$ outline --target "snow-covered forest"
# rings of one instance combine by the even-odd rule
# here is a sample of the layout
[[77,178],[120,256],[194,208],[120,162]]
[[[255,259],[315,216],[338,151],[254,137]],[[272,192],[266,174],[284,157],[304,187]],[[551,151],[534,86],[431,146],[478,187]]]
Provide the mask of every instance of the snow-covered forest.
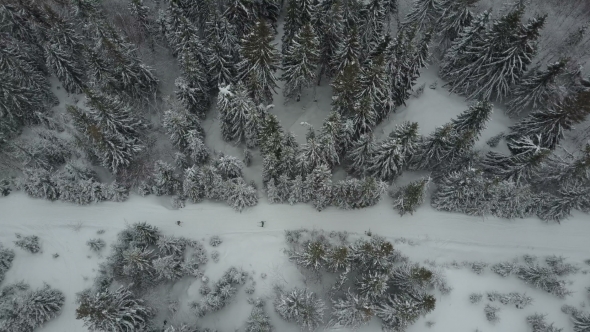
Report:
[[[587,68],[590,57],[590,2],[581,0],[239,0],[0,0],[0,332],[35,331],[271,331],[334,329],[402,332],[423,330],[508,331],[590,331],[588,263],[587,235],[590,229],[590,72]],[[459,313],[479,307],[478,318],[458,323]],[[501,320],[505,306],[511,306],[507,321]],[[438,241],[456,244],[451,251]],[[439,303],[458,307],[441,309]]]

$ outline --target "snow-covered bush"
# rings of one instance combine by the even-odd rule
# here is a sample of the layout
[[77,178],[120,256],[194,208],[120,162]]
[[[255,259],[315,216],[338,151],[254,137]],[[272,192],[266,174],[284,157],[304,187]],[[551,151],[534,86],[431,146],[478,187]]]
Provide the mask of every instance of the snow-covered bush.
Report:
[[57,200],[59,197],[59,192],[56,184],[53,179],[49,171],[39,168],[34,169],[28,168],[23,170],[23,181],[22,186],[25,192],[29,195],[36,198],[44,198],[50,200]]
[[475,273],[479,275],[483,273],[488,265],[487,263],[483,262],[465,262],[464,265],[468,267]]
[[545,315],[544,315],[536,313],[532,315],[531,315],[526,318],[527,322],[532,329],[532,332],[561,332],[564,330],[559,328],[554,327],[553,323],[549,324],[545,321]]
[[522,309],[532,303],[532,298],[526,295],[527,294],[522,294],[514,292],[506,294],[495,292],[491,292],[487,294],[488,300],[492,302],[497,301],[505,305],[510,304],[515,305],[517,309]]
[[491,147],[497,147],[500,141],[504,138],[506,134],[504,132],[500,132],[500,133],[492,137],[486,141],[486,144]]
[[375,314],[375,309],[368,297],[360,296],[349,291],[345,294],[344,298],[340,298],[332,300],[333,312],[329,325],[335,328],[346,328],[357,329],[362,325],[368,324],[368,323]]
[[499,318],[497,314],[500,310],[500,308],[489,304],[487,304],[484,309],[484,312],[486,316],[487,320],[493,323],[499,321]]
[[17,240],[13,243],[17,246],[32,253],[38,253],[41,249],[39,243],[39,239],[38,237],[34,235],[30,236],[21,236],[23,235],[17,233],[16,236]]
[[82,293],[78,299],[79,306],[76,310],[76,319],[80,319],[84,321],[84,325],[91,331],[108,331],[117,332],[142,331],[146,329],[149,319],[155,314],[154,310],[144,304],[144,300],[136,299],[128,288],[121,287],[114,291],[105,289],[94,294],[87,292]]
[[9,195],[12,189],[11,186],[10,181],[7,179],[1,179],[0,182],[0,197],[4,197]]
[[220,310],[228,304],[235,295],[237,291],[236,286],[245,284],[248,273],[233,267],[226,271],[222,277],[214,284],[209,293],[207,293],[205,297],[198,302],[191,302],[191,308],[197,317],[203,317],[206,313]]
[[560,298],[564,298],[566,296],[571,294],[571,292],[565,288],[566,282],[557,278],[558,275],[550,268],[534,264],[521,265],[516,274],[519,278],[534,287],[539,288]]
[[213,250],[211,254],[212,261],[216,263],[219,262],[219,258],[220,254],[217,250]]
[[13,294],[12,296],[3,295],[0,301],[0,305],[2,308],[2,315],[0,315],[0,327],[4,327],[3,331],[13,331],[32,332],[43,324],[59,315],[60,311],[63,306],[65,301],[65,297],[61,291],[51,288],[47,285],[38,290],[33,291],[21,292],[28,289],[28,285],[16,286],[7,291]]
[[245,332],[269,332],[273,331],[273,327],[270,322],[270,318],[265,314],[263,306],[255,306],[247,320],[246,325]]
[[590,329],[590,313],[583,312],[571,306],[565,305],[562,308],[562,312],[563,312],[571,316],[572,321],[574,326],[573,329],[574,332],[588,332]]
[[221,238],[217,235],[215,235],[211,237],[209,243],[211,246],[215,247],[219,246],[222,242]]
[[10,268],[12,265],[13,259],[14,261],[15,254],[13,250],[7,248],[3,248],[0,243],[0,282],[1,284],[4,279],[4,277],[6,273]]
[[101,239],[92,239],[88,241],[87,244],[90,248],[92,250],[96,252],[100,252],[106,245],[105,241]]
[[500,262],[502,263],[498,263],[491,266],[491,270],[496,273],[503,277],[506,277],[517,272],[519,268],[518,264],[511,262]]
[[325,304],[322,300],[318,299],[316,294],[306,289],[295,288],[291,291],[286,293],[280,292],[274,302],[276,312],[285,320],[296,322],[302,330],[315,331],[323,321],[323,317],[325,308]]
[[561,276],[565,276],[574,273],[578,272],[580,268],[573,264],[565,262],[565,257],[552,255],[545,257],[545,261],[547,264],[553,271],[556,275]]
[[470,303],[475,304],[479,303],[482,300],[483,296],[481,293],[471,293],[469,297]]

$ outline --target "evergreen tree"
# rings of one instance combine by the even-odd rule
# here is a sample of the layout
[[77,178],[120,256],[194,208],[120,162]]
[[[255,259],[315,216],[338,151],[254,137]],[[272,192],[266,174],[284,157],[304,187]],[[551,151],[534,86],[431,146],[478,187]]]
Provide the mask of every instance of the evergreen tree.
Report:
[[329,324],[334,327],[341,327],[357,329],[362,325],[368,324],[374,314],[374,309],[368,297],[362,296],[349,292],[346,293],[345,298],[333,300],[332,302],[334,310]]
[[352,120],[354,125],[354,129],[353,140],[364,134],[371,133],[377,121],[377,116],[374,104],[369,96],[365,96],[356,103],[353,112]]
[[262,307],[255,306],[247,320],[246,325],[245,332],[269,332],[273,331],[273,327],[270,322],[270,318],[266,315]]
[[436,299],[432,295],[428,295],[423,293],[417,294],[402,294],[391,297],[375,310],[377,316],[383,319],[383,331],[404,331],[407,327],[415,322],[420,316],[428,313],[435,308]]
[[170,109],[164,113],[163,126],[170,138],[172,144],[184,151],[189,145],[189,133],[192,131],[196,131],[196,136],[202,139],[204,138],[204,132],[197,118],[193,115],[189,113],[184,109],[176,105],[172,104]]
[[390,133],[389,137],[397,139],[400,146],[400,153],[402,154],[403,162],[405,165],[415,153],[417,151],[420,138],[418,131],[418,122],[404,122],[400,125],[396,125],[396,129]]
[[[508,95],[510,87],[517,83],[524,74],[527,68],[536,52],[536,41],[545,22],[546,16],[537,17],[531,20],[524,26],[520,21],[525,9],[522,5],[518,5],[515,9],[495,21],[492,26],[483,33],[481,37],[470,40],[463,53],[455,61],[451,74],[448,78],[451,91],[464,94],[469,98],[477,98],[488,99],[493,96],[500,99]],[[459,38],[456,42],[461,43],[463,38]],[[461,67],[456,66],[464,64],[467,66]]]
[[238,142],[246,141],[248,137],[247,136],[248,127],[257,125],[251,123],[251,119],[256,111],[256,107],[249,96],[245,86],[239,82],[233,93],[229,95],[224,92],[219,94],[224,94],[218,102],[220,104],[218,108],[220,115],[220,121],[222,133],[225,139],[230,141],[234,140]]
[[226,199],[229,205],[237,211],[241,212],[244,208],[254,206],[258,203],[258,197],[256,189],[249,184],[245,182],[243,178],[238,177],[229,180],[225,182],[225,191]]
[[386,0],[370,0],[365,6],[363,13],[364,19],[364,23],[362,27],[361,37],[363,48],[365,51],[373,48],[378,41],[379,36],[381,36],[385,29],[385,22],[387,10],[386,9]]
[[288,321],[294,321],[299,325],[301,329],[309,331],[315,331],[323,322],[323,317],[325,309],[325,305],[323,301],[317,297],[317,295],[307,289],[302,289],[296,288],[287,293],[280,293],[274,303],[276,312],[284,319]]
[[144,149],[142,142],[143,132],[147,127],[128,105],[119,98],[101,93],[87,91],[86,111],[71,105],[67,106],[68,111],[74,120],[74,126],[80,135],[79,137],[92,154],[96,156],[104,166],[115,172],[129,165],[138,152]]
[[23,294],[18,294],[10,299],[3,303],[3,328],[7,331],[16,331],[31,332],[40,327],[48,321],[58,316],[65,301],[65,296],[61,291],[51,288],[46,283],[43,288],[33,291],[28,291]]
[[491,214],[492,204],[488,188],[491,187],[491,181],[485,178],[482,171],[474,169],[468,169],[463,171],[451,173],[447,176],[442,178],[437,185],[437,189],[433,194],[431,200],[431,206],[440,211],[461,212],[470,215],[482,216]]
[[162,280],[169,280],[173,281],[179,279],[183,276],[183,272],[181,266],[181,262],[178,258],[173,255],[170,255],[157,258],[152,261],[156,277]]
[[309,193],[305,190],[304,186],[305,184],[303,179],[301,175],[296,175],[291,185],[291,190],[288,199],[289,204],[291,205],[299,203],[304,203],[308,202],[310,198]]
[[430,180],[429,178],[425,178],[412,182],[405,186],[394,192],[390,192],[390,196],[392,197],[394,201],[393,205],[395,210],[396,208],[402,216],[407,213],[413,214],[417,209],[424,201]]
[[242,37],[247,35],[251,30],[256,28],[251,26],[252,22],[256,22],[258,18],[257,13],[254,9],[254,2],[250,0],[230,0],[227,4],[226,9],[223,15],[225,16],[230,24],[235,27],[238,38],[242,38]]
[[456,139],[456,134],[451,123],[448,123],[441,127],[437,127],[433,133],[424,139],[424,140],[420,146],[417,154],[412,159],[412,167],[418,169],[432,169],[437,167],[438,165],[447,160],[447,157],[453,143]]
[[590,212],[590,185],[586,182],[578,180],[571,180],[560,186],[555,195],[547,193],[542,193],[539,198],[537,203],[541,203],[537,208],[537,216],[543,220],[550,221],[555,221],[559,222],[564,219],[570,216],[573,209],[576,209],[586,213]]
[[[272,96],[277,86],[274,74],[278,66],[279,60],[279,55],[272,42],[273,36],[269,27],[264,21],[258,21],[254,27],[252,32],[243,39],[241,53],[243,60],[238,64],[239,70],[239,78],[244,81],[254,99],[255,103],[272,101]],[[256,92],[256,87],[260,90]]]
[[332,67],[334,72],[338,75],[342,74],[348,66],[358,66],[360,61],[361,49],[361,45],[359,39],[359,35],[356,27],[353,27],[351,32],[343,37],[338,44],[338,48],[335,52],[332,58]]
[[242,176],[243,163],[237,158],[232,156],[227,156],[223,155],[214,163],[219,175],[225,180],[228,179],[237,178]]
[[208,75],[210,78],[210,86],[217,87],[233,83],[236,73],[236,59],[238,55],[237,46],[237,39],[233,28],[223,16],[213,18],[217,21],[208,22],[207,38],[210,49],[207,60]]
[[518,145],[521,152],[515,155],[505,156],[496,152],[488,152],[483,162],[484,170],[502,179],[509,180],[519,183],[529,181],[541,164],[550,154],[550,150],[540,147],[530,138],[526,138],[513,143]]
[[401,174],[405,157],[402,148],[398,139],[394,137],[390,137],[377,144],[371,159],[367,168],[368,174],[385,181],[390,181]]
[[79,306],[76,311],[76,319],[80,319],[84,320],[84,325],[91,330],[100,330],[122,332],[127,331],[140,330],[146,328],[149,319],[153,316],[154,312],[152,309],[144,305],[143,300],[135,299],[129,289],[121,287],[115,291],[105,289],[95,294],[84,293],[78,298]]
[[590,144],[586,144],[582,149],[579,154],[575,156],[571,155],[565,158],[559,157],[557,153],[548,157],[543,163],[540,168],[536,173],[533,181],[541,187],[550,188],[558,188],[563,184],[573,181],[582,181],[582,182],[590,180]]
[[315,81],[316,74],[319,58],[319,42],[311,25],[307,23],[295,36],[290,46],[284,55],[283,64],[283,68],[284,72],[281,79],[286,81],[285,85],[284,94],[288,99],[296,96],[296,101],[300,100],[302,89],[312,86]]
[[295,38],[296,34],[300,31],[303,26],[301,18],[301,0],[287,0],[287,7],[283,27],[282,45],[281,53],[284,60],[292,43]]
[[[318,86],[321,79],[321,76],[325,74],[326,76],[331,77],[337,73],[333,66],[335,59],[335,55],[338,50],[340,41],[343,40],[343,26],[342,6],[340,0],[332,2],[329,9],[319,13],[318,16],[318,24],[314,25],[317,27],[321,21],[321,28],[315,28],[317,29],[320,42],[320,72],[318,76]],[[330,4],[328,0],[325,4]]]
[[414,0],[410,11],[402,24],[405,26],[414,25],[418,30],[425,31],[434,28],[439,20],[444,9],[443,4],[440,0]]
[[60,46],[55,44],[48,44],[45,48],[47,63],[47,67],[51,69],[62,83],[66,91],[73,93],[80,93],[85,87],[85,83],[84,72],[75,59],[73,59],[72,54],[60,48]]
[[152,178],[153,176],[153,185],[152,192],[158,196],[165,195],[174,195],[180,188],[181,183],[174,171],[173,166],[163,161],[159,160],[155,162]]
[[320,211],[329,206],[332,200],[332,183],[330,170],[327,166],[322,164],[313,169],[313,170],[306,178],[304,186],[310,196],[310,199],[315,208]]
[[367,67],[362,70],[359,80],[361,87],[358,98],[362,100],[362,98],[368,97],[375,110],[376,116],[376,123],[378,123],[385,119],[393,109],[393,102],[392,97],[389,91],[390,83],[386,70],[384,53],[373,58],[370,62]]
[[556,105],[560,102],[560,92],[557,83],[558,78],[567,69],[568,59],[563,59],[558,62],[549,64],[546,69],[542,71],[537,68],[531,69],[516,86],[513,90],[511,98],[507,104],[507,113],[511,115],[516,115],[529,109],[537,109],[541,107],[550,107]]
[[474,16],[471,10],[479,0],[442,0],[440,4],[442,11],[441,16],[437,24],[439,28],[437,30],[440,37],[439,45],[439,49],[443,55],[463,30],[470,25],[474,18]]
[[361,87],[359,80],[360,68],[358,62],[352,62],[345,67],[337,76],[332,83],[333,91],[332,103],[333,109],[343,115],[347,115],[353,113]]
[[414,80],[417,78],[413,64],[415,60],[414,47],[416,32],[415,27],[411,26],[398,31],[397,37],[384,52],[387,58],[387,73],[391,82],[391,97],[393,100],[394,107],[405,105],[405,101],[410,97]]
[[349,162],[349,173],[357,175],[365,175],[372,159],[372,157],[376,148],[373,135],[369,134],[364,134],[359,137],[353,144],[352,148],[348,152],[346,157]]
[[563,102],[546,110],[536,111],[532,113],[521,121],[510,127],[512,132],[507,135],[508,143],[524,138],[538,139],[538,143],[541,147],[549,149],[554,149],[564,137],[564,131],[573,129],[573,126],[584,121],[590,112],[590,90],[586,91],[582,91],[570,97]]
[[307,142],[302,147],[297,158],[297,163],[301,174],[305,175],[311,173],[316,168],[321,165],[327,165],[329,168],[339,163],[339,158],[333,137],[331,135],[322,133],[317,136],[311,127],[309,135],[308,133]]
[[468,109],[451,121],[454,130],[460,135],[470,131],[473,135],[475,140],[477,140],[481,134],[482,131],[486,128],[486,124],[489,120],[493,111],[491,102],[486,101],[479,101],[471,105],[470,105]]

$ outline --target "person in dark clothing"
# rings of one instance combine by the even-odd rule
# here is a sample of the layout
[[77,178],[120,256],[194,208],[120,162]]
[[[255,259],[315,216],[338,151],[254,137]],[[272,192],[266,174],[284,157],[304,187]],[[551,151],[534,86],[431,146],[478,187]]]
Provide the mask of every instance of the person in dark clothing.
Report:
[[260,223],[261,223],[260,227],[264,227],[265,221],[261,221]]
[[180,226],[181,225],[181,221],[179,221],[181,220],[177,221],[177,225]]

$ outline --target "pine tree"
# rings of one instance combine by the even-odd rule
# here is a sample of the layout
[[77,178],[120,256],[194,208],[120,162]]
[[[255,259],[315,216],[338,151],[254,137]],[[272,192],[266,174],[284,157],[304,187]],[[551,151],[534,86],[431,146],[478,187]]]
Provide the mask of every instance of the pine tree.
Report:
[[225,183],[225,191],[226,199],[229,205],[237,211],[241,212],[244,208],[254,206],[258,203],[258,197],[256,189],[249,184],[245,182],[243,178],[239,177],[228,180]]
[[437,127],[433,133],[424,139],[416,155],[412,159],[412,168],[419,169],[431,169],[435,168],[446,160],[452,145],[456,138],[456,134],[451,123],[448,123],[441,127]]
[[297,167],[302,175],[305,175],[310,173],[316,168],[321,165],[327,165],[329,168],[339,163],[339,158],[333,137],[331,135],[322,133],[317,136],[311,127],[308,135],[307,142],[302,147],[297,158]]
[[184,109],[176,105],[172,104],[170,109],[164,113],[163,126],[169,136],[172,143],[183,151],[188,148],[189,144],[188,138],[191,131],[196,131],[196,135],[202,139],[204,138],[204,132],[196,116],[189,113]]
[[236,75],[236,63],[237,51],[237,38],[232,26],[226,20],[224,16],[214,18],[219,21],[208,22],[208,33],[207,38],[210,49],[207,60],[208,75],[210,78],[210,86],[215,87],[224,86],[233,83]]
[[365,175],[372,159],[372,157],[376,148],[373,135],[369,134],[365,134],[360,136],[353,144],[352,148],[348,152],[346,157],[349,162],[349,173],[357,175]]
[[362,27],[361,38],[364,51],[373,49],[378,40],[379,36],[381,36],[385,29],[385,22],[387,10],[386,9],[386,0],[371,0],[366,4],[363,12],[364,16],[364,23]]
[[334,310],[329,325],[336,327],[341,327],[357,329],[362,325],[368,324],[374,314],[374,310],[373,306],[367,297],[361,296],[350,292],[350,291],[345,294],[345,299],[337,299],[332,301]]
[[352,120],[354,125],[354,130],[353,139],[357,138],[364,134],[371,133],[373,129],[376,124],[377,118],[376,110],[371,98],[369,96],[365,96],[356,103],[353,112]]
[[[524,26],[520,21],[525,9],[522,5],[518,5],[515,9],[495,21],[492,26],[483,33],[481,38],[470,40],[464,51],[455,61],[448,83],[451,91],[461,93],[470,98],[477,98],[488,99],[493,96],[500,99],[508,95],[510,87],[517,83],[524,74],[527,68],[536,52],[536,41],[545,22],[546,16],[537,17],[531,20]],[[463,67],[456,66],[464,64],[467,66]],[[462,43],[462,37],[457,41]]]
[[[248,127],[253,125],[255,125],[249,122],[253,115],[252,113],[256,112],[256,108],[252,100],[249,96],[245,86],[239,82],[231,95],[229,95],[224,92],[219,94],[226,94],[217,102],[220,104],[218,108],[220,115],[221,128],[224,139],[232,141],[234,140],[238,142],[246,141],[247,135]],[[227,101],[222,98],[227,98]]]
[[346,67],[353,66],[358,66],[360,61],[361,49],[361,45],[359,39],[359,35],[356,27],[353,27],[352,31],[342,39],[339,41],[338,48],[334,54],[332,60],[332,67],[334,72],[338,75],[342,74],[345,71]]
[[424,31],[435,28],[439,20],[444,9],[440,0],[414,0],[412,7],[402,24],[405,26],[413,25],[419,30]]
[[471,10],[479,0],[442,0],[440,4],[440,8],[443,9],[441,16],[437,24],[439,28],[437,33],[440,37],[439,46],[440,51],[444,54],[463,30],[470,25],[474,18],[473,12]]
[[333,109],[343,115],[347,115],[353,113],[361,87],[359,80],[360,68],[358,62],[352,62],[343,69],[337,76],[332,83],[333,91],[332,103]]
[[252,311],[246,323],[245,332],[273,332],[273,327],[271,324],[270,319],[265,313],[262,307],[255,306]]
[[[318,15],[318,23],[321,23],[321,28],[317,28],[320,44],[320,72],[318,76],[318,86],[323,75],[330,77],[337,74],[333,66],[335,54],[338,50],[340,41],[344,39],[343,35],[344,23],[343,25],[342,6],[340,1],[334,1],[331,5],[329,9],[322,12]],[[319,24],[315,24],[316,28]],[[329,4],[329,2],[324,3]]]
[[408,326],[412,324],[422,315],[424,315],[431,311],[435,308],[436,299],[431,295],[421,293],[419,294],[407,294],[395,295],[391,297],[383,304],[376,309],[376,315],[384,320],[383,329],[386,331],[404,331]]
[[238,38],[241,38],[245,36],[252,30],[257,28],[251,26],[252,22],[256,22],[258,18],[257,13],[254,9],[254,2],[250,0],[230,0],[227,4],[225,12],[223,14],[227,19],[230,24],[235,27]]
[[310,199],[314,207],[319,211],[324,209],[329,206],[332,200],[332,185],[330,169],[325,165],[319,165],[307,176],[304,186],[310,196]]
[[396,125],[396,129],[390,133],[389,137],[397,139],[400,146],[400,153],[402,154],[403,162],[405,165],[416,152],[418,148],[420,137],[418,133],[418,122],[404,122],[400,125]]
[[296,175],[291,185],[291,190],[288,199],[289,204],[291,205],[299,203],[305,203],[310,200],[309,193],[305,190],[304,186],[305,184],[301,175]]
[[164,195],[174,195],[179,191],[181,183],[178,177],[175,173],[173,166],[163,161],[159,160],[154,163],[153,178],[153,186],[152,191],[155,195],[159,196]]
[[2,326],[8,331],[18,331],[31,332],[40,327],[48,321],[58,316],[65,301],[65,295],[60,291],[49,287],[46,283],[43,288],[14,296],[3,304],[3,315],[5,319]]
[[186,148],[187,156],[191,159],[194,164],[200,165],[204,164],[209,158],[210,153],[201,136],[198,131],[193,129],[188,132],[185,138],[186,142]]
[[215,166],[219,175],[225,180],[235,178],[242,177],[243,163],[237,158],[232,156],[228,156],[222,155],[219,159],[215,161]]
[[143,300],[135,299],[129,289],[121,287],[115,291],[105,289],[95,294],[83,294],[79,299],[79,306],[76,311],[76,319],[84,320],[84,325],[91,330],[103,330],[120,332],[134,330],[140,330],[146,328],[149,319],[154,315],[154,310],[144,305]]
[[390,83],[386,70],[384,53],[373,58],[369,63],[367,67],[363,69],[359,78],[361,87],[358,98],[362,100],[362,98],[367,97],[369,98],[374,107],[376,115],[376,123],[379,123],[386,118],[393,109],[393,101],[390,92],[389,93]]
[[80,93],[86,86],[84,82],[85,81],[84,72],[77,62],[68,51],[64,51],[59,45],[53,44],[48,44],[45,48],[47,65],[63,84],[65,90],[71,93]]
[[531,138],[526,138],[513,144],[518,144],[521,152],[515,155],[505,156],[496,152],[488,152],[483,162],[484,170],[502,179],[511,180],[517,183],[529,181],[541,164],[548,156],[550,151],[537,145]]
[[573,181],[582,181],[582,182],[590,180],[590,144],[586,144],[582,149],[578,155],[565,158],[559,157],[559,154],[555,154],[548,157],[543,163],[540,168],[536,173],[533,181],[541,187],[550,188],[557,188],[561,185]]
[[549,64],[546,69],[542,71],[535,67],[528,72],[514,89],[512,93],[511,99],[507,104],[507,113],[511,115],[517,115],[522,112],[531,109],[539,109],[540,107],[555,106],[561,101],[559,88],[557,84],[557,80],[567,69],[568,59],[563,59],[558,62]]
[[[275,48],[275,44],[272,43],[273,37],[272,33],[267,23],[263,21],[258,21],[254,27],[252,32],[243,39],[241,53],[243,60],[238,64],[239,70],[239,79],[243,80],[250,90],[250,94],[254,97],[260,94],[261,98],[254,98],[255,103],[272,101],[272,95],[277,87],[276,80],[274,73],[277,69],[279,64],[279,54]],[[253,89],[256,85],[261,91],[260,93]]]
[[564,131],[571,130],[573,126],[584,121],[590,112],[590,91],[581,91],[558,105],[545,110],[535,111],[521,121],[510,127],[512,132],[507,135],[508,142],[517,140],[528,137],[528,138],[539,139],[538,143],[541,147],[549,149],[554,149],[564,137]]
[[393,205],[395,210],[396,208],[402,216],[406,213],[413,214],[417,209],[424,201],[430,180],[429,178],[424,178],[413,182],[401,188],[395,192],[391,192],[390,195],[394,201]]
[[173,255],[170,255],[157,258],[152,261],[156,277],[162,280],[169,280],[173,281],[179,279],[183,276],[183,272],[181,268],[181,262],[178,258]]
[[287,7],[285,16],[284,20],[283,29],[282,46],[281,53],[284,60],[288,52],[296,35],[301,29],[305,25],[302,23],[301,10],[301,0],[287,0]]
[[405,156],[404,156],[401,145],[397,138],[390,137],[377,144],[371,159],[367,168],[368,174],[369,174],[385,181],[390,181],[401,174]]
[[286,81],[285,85],[284,94],[287,98],[292,98],[296,95],[296,101],[300,100],[302,90],[312,86],[315,81],[317,68],[319,59],[319,42],[311,25],[307,23],[295,36],[290,46],[284,55],[283,64],[283,68],[284,72],[281,79]]
[[391,97],[393,100],[393,106],[397,107],[405,104],[405,102],[410,96],[414,80],[417,79],[414,66],[415,56],[414,51],[416,31],[415,27],[411,26],[400,30],[394,42],[390,43],[384,51],[387,58],[387,73],[391,83]]
[[481,100],[471,105],[470,105],[468,109],[451,121],[454,130],[460,135],[468,132],[472,132],[475,140],[477,140],[481,134],[490,118],[493,111],[491,102]]
[[482,171],[474,169],[468,169],[463,171],[451,173],[447,176],[442,178],[437,185],[437,189],[433,194],[431,200],[431,206],[440,211],[459,212],[471,215],[481,216],[491,214],[492,207],[492,203],[488,189],[491,185],[491,181],[485,178]]
[[288,321],[294,321],[299,325],[301,329],[309,331],[315,331],[323,322],[323,317],[325,309],[325,305],[323,301],[317,297],[317,295],[307,289],[302,289],[296,288],[287,293],[280,293],[274,302],[276,312],[284,319]]

